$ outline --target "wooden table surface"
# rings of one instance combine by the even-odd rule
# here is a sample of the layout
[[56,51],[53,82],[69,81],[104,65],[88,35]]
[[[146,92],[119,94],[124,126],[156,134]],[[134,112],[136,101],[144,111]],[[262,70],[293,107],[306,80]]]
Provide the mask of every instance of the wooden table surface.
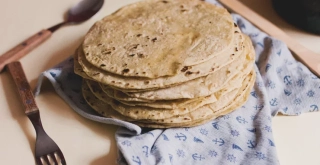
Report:
[[[58,143],[64,154],[69,165],[114,165],[117,157],[117,148],[115,143],[114,134],[117,128],[116,126],[101,124],[85,119],[73,111],[55,92],[53,88],[48,81],[45,80],[41,95],[36,98],[41,114],[42,122],[47,133]],[[72,5],[77,3],[79,0],[65,0],[61,1],[51,0],[6,0],[0,1],[0,54],[5,52],[28,37],[39,31],[62,21],[65,13]],[[35,133],[31,123],[25,115],[17,93],[15,91],[15,87],[8,73],[4,72],[0,76],[0,164],[13,165],[28,164],[34,164],[34,159],[33,155],[35,140]],[[306,114],[296,117],[278,116],[273,119],[273,130],[278,153],[281,164],[286,165],[320,165],[320,160],[319,156],[320,150],[320,112]],[[83,36],[94,22],[111,13],[122,6],[139,0],[106,0],[102,10],[90,20],[79,25],[66,26],[55,32],[51,38],[21,60],[28,79],[33,88],[36,84],[37,78],[41,72],[48,69],[62,61],[72,54],[81,41]],[[257,12],[273,22],[306,47],[320,54],[320,36],[309,34],[299,30],[291,26],[279,18],[272,9],[270,0],[261,1],[253,0],[240,0]]]

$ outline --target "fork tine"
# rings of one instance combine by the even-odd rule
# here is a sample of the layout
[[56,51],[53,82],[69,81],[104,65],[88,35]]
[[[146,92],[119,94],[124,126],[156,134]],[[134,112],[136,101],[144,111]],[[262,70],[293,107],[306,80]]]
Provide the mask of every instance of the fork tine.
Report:
[[39,165],[43,165],[40,157],[38,157],[34,160],[36,160],[36,164]]
[[56,164],[54,165],[58,165],[58,163],[54,153],[50,154],[48,154],[54,162]]
[[59,151],[57,151],[58,156],[60,157],[61,163],[62,165],[66,165],[66,162],[62,152],[61,151],[60,149]]
[[45,155],[42,157],[43,159],[47,164],[48,165],[50,165],[50,162],[47,155]]

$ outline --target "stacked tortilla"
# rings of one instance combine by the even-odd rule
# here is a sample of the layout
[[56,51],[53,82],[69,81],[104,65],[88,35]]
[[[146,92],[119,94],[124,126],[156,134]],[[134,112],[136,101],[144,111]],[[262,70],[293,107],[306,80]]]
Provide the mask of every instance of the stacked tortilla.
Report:
[[197,0],[146,0],[125,7],[95,23],[86,35],[82,44],[75,53],[75,73],[83,77],[82,92],[85,99],[89,105],[101,115],[131,122],[143,127],[159,128],[180,127],[189,127],[202,124],[222,115],[229,113],[245,103],[255,80],[255,74],[253,67],[255,54],[250,39],[242,33],[233,21],[231,16],[225,9]]

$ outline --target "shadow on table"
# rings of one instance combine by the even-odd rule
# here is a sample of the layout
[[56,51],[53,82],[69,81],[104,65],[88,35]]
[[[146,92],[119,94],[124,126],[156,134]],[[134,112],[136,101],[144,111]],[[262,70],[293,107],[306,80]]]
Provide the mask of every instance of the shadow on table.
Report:
[[[72,42],[64,43],[59,43],[60,47],[56,49],[49,51],[48,54],[45,55],[49,58],[50,58],[44,66],[46,67],[42,68],[40,73],[52,68],[65,60],[69,57],[73,55],[78,46],[80,45],[83,39],[83,36],[79,36],[79,37],[74,38]],[[30,80],[29,81],[31,87],[33,90],[36,86],[38,81],[37,77],[36,79]]]
[[59,46],[61,46],[57,49],[51,51],[46,55],[51,58],[48,60],[47,64],[43,65],[46,67],[41,70],[43,71],[47,70],[57,65],[62,62],[70,56],[74,55],[75,51],[77,48],[81,43],[83,39],[83,36],[79,36],[79,37],[74,38],[72,42],[66,43],[60,43]]
[[110,144],[110,150],[109,154],[108,154],[97,159],[90,163],[90,165],[107,165],[105,164],[112,165],[117,165],[116,158],[117,160],[117,147],[115,141],[116,140],[112,140],[112,142]]
[[25,136],[28,140],[30,147],[31,152],[34,153],[35,149],[35,131],[31,129],[33,128],[31,123],[28,118],[24,112],[24,108],[20,99],[20,97],[18,93],[17,88],[14,83],[9,73],[5,71],[2,76],[1,81],[2,84],[6,84],[6,87],[3,88],[8,105],[12,116],[19,124],[19,125]]

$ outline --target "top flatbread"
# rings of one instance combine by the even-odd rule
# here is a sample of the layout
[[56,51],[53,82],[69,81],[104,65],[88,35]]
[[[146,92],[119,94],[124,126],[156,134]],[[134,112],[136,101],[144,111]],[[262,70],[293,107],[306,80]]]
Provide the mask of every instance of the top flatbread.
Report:
[[75,72],[83,77],[89,77],[94,80],[103,84],[106,84],[114,88],[125,91],[132,92],[152,90],[172,86],[178,84],[217,72],[223,67],[231,63],[239,57],[243,52],[243,48],[245,37],[240,32],[240,28],[235,28],[235,36],[231,45],[231,47],[226,50],[219,55],[214,57],[207,61],[197,65],[193,66],[186,67],[180,70],[178,74],[174,76],[166,77],[161,77],[153,79],[146,78],[126,77],[116,75],[98,68],[91,64],[87,61],[81,47],[77,50],[75,59],[77,64],[75,67]]
[[197,0],[146,0],[125,7],[95,23],[85,37],[83,44],[83,50],[87,61],[97,67],[114,74],[125,76],[156,78],[166,76],[172,76],[178,74],[183,67],[195,65],[207,61],[226,49],[231,45],[234,35],[234,23],[231,16],[226,9],[218,7],[208,3]]

